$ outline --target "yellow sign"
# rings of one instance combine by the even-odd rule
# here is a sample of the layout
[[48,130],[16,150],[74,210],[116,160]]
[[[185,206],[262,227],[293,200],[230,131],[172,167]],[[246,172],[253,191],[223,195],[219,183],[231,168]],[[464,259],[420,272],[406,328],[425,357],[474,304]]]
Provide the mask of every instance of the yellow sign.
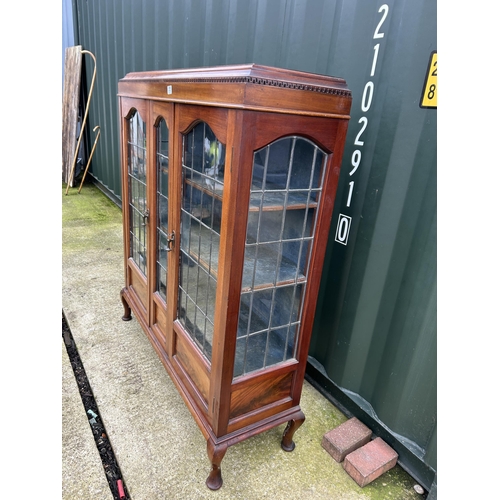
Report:
[[431,55],[428,67],[427,72],[426,78],[423,90],[420,105],[421,107],[430,108],[437,108],[437,97],[438,93],[437,84],[437,53],[435,50]]

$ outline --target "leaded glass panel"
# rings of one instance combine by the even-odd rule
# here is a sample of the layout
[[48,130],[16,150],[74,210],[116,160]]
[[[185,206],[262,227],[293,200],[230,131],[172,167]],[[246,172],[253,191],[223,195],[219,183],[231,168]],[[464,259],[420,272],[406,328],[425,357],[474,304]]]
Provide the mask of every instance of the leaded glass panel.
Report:
[[254,153],[249,209],[245,246],[245,253],[237,337],[234,376],[238,376],[294,358],[296,354],[297,336],[301,322],[303,300],[307,285],[308,266],[314,235],[323,182],[326,153],[308,139],[294,136],[280,139]]
[[169,234],[168,231],[168,190],[169,168],[169,131],[167,126],[165,120],[161,119],[157,128],[156,171],[157,169],[157,221],[156,228],[158,241],[157,246],[156,269],[156,290],[164,300],[166,300],[167,280],[167,252],[169,248],[167,239]]
[[146,187],[147,183],[146,172],[146,124],[136,110],[128,122],[129,130],[128,142],[127,146],[128,152],[128,172],[129,194],[130,238],[130,256],[134,261],[146,277],[147,273],[147,226],[146,222],[147,212]]
[[179,276],[179,294],[178,317],[185,329],[208,360],[211,361],[215,308],[215,294],[217,283],[218,263],[222,209],[222,197],[224,182],[225,145],[220,142],[207,124],[201,121],[183,139],[183,148],[182,169],[183,185],[181,215],[181,233],[180,242],[181,262]]

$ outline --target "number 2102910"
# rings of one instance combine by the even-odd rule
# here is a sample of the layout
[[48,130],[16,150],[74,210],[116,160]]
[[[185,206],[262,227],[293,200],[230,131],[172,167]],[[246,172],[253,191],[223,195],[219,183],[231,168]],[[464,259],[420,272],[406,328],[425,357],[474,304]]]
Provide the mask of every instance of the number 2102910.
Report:
[[[372,40],[376,41],[373,46],[373,55],[371,61],[369,80],[365,84],[361,100],[361,110],[363,114],[358,121],[360,127],[356,135],[354,142],[355,149],[352,154],[351,159],[351,169],[348,177],[352,177],[360,167],[363,153],[363,149],[365,142],[364,136],[369,124],[369,120],[366,114],[372,107],[375,89],[374,78],[376,72],[381,44],[378,40],[384,39],[385,35],[385,25],[389,12],[389,5],[383,4],[378,10],[379,18],[373,34]],[[343,245],[347,245],[352,219],[350,216],[340,213],[335,237],[335,241]],[[351,180],[349,183],[349,189],[346,204],[346,209],[351,206],[354,191],[355,181]]]
[[[353,176],[360,166],[362,155],[362,148],[364,145],[364,140],[361,139],[368,126],[368,117],[362,116],[358,122],[361,126],[354,142],[357,147],[352,154],[351,161],[352,170],[349,172],[349,176]],[[366,84],[364,88],[361,103],[361,112],[366,113],[371,109],[374,92],[374,82],[370,79]],[[378,11],[381,15],[380,19],[373,34],[373,40],[382,39],[385,34],[383,30],[383,26],[389,13],[389,6],[385,4],[380,7]],[[370,77],[374,77],[376,71],[380,47],[380,43],[376,43],[373,47],[373,57],[371,66]],[[349,191],[346,206],[350,208],[354,187],[354,181],[349,181]]]

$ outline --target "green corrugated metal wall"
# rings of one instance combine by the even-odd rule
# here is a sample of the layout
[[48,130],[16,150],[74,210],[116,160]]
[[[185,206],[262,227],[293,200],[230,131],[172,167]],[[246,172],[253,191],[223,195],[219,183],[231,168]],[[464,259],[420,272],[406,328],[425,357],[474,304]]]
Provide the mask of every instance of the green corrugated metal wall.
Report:
[[[89,114],[89,142],[93,142],[92,129],[99,124],[102,134],[90,169],[94,179],[110,197],[120,202],[119,136],[117,102],[117,81],[130,71],[137,71],[253,62],[344,77],[353,93],[353,107],[310,353],[312,372],[319,374],[333,399],[344,397],[345,408],[358,408],[360,416],[379,424],[399,452],[402,464],[429,489],[436,469],[436,148],[436,109],[422,109],[419,104],[429,59],[436,47],[436,0],[184,0],[73,0],[77,43],[97,57],[97,79]],[[336,240],[338,217],[350,222],[350,231]],[[87,83],[92,79],[92,63],[86,59]]]

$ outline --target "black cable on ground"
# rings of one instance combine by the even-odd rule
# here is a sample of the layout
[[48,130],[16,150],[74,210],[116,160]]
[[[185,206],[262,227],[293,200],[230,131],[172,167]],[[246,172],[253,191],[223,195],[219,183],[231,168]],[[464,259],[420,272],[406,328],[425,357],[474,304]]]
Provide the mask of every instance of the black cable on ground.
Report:
[[94,438],[95,442],[101,458],[105,474],[111,491],[113,495],[114,500],[121,500],[130,499],[126,486],[123,480],[119,466],[117,462],[103,423],[91,388],[73,338],[63,312],[62,317],[62,335],[80,393],[82,401]]

